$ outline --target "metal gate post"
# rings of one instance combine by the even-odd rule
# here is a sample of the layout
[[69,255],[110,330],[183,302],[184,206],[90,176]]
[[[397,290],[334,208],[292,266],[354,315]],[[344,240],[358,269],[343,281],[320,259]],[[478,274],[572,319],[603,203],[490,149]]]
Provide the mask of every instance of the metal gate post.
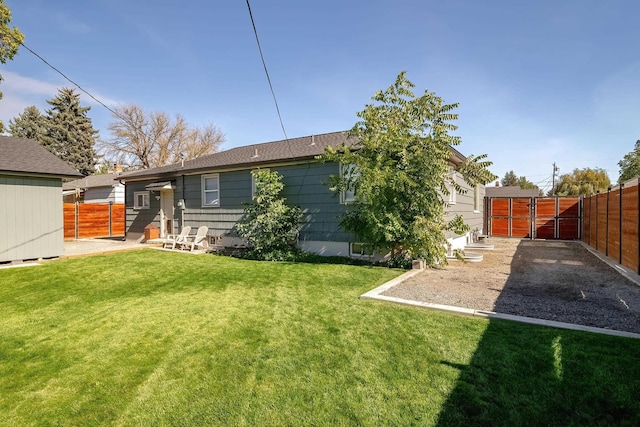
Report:
[[609,247],[609,211],[610,195],[611,187],[609,187],[607,191],[606,214],[605,235],[605,255],[607,256],[609,255],[608,251]]
[[622,264],[622,245],[623,235],[622,231],[623,227],[623,195],[624,183],[621,183],[619,191],[619,263]]

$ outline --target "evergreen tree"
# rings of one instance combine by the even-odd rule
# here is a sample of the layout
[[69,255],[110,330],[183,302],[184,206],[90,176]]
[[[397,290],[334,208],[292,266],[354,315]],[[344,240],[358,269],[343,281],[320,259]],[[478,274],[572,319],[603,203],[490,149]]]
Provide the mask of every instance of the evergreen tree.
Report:
[[47,130],[41,141],[44,147],[51,152],[69,163],[85,176],[94,173],[96,153],[94,147],[98,132],[93,128],[91,119],[86,115],[91,107],[80,107],[80,95],[75,93],[73,89],[63,88],[58,90],[58,96],[46,102],[52,107],[47,111]]
[[514,186],[518,185],[518,178],[514,171],[512,169],[511,171],[507,172],[501,181],[501,185],[506,187],[507,186]]
[[43,136],[47,134],[47,121],[46,117],[42,115],[38,108],[34,106],[28,106],[23,112],[23,113],[9,121],[9,130],[12,136],[33,139],[42,143]]
[[[12,60],[17,53],[20,45],[24,39],[24,34],[21,33],[17,27],[9,27],[12,19],[9,7],[4,4],[4,0],[0,0],[0,63],[5,64],[7,60]],[[4,125],[0,119],[0,131],[4,131]],[[4,80],[0,74],[0,81]],[[2,92],[0,92],[0,99],[2,99]]]

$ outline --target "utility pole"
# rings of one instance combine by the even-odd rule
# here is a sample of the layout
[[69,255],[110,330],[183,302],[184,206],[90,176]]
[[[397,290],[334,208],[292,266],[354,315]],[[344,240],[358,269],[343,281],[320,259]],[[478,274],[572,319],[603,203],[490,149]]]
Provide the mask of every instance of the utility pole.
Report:
[[555,182],[556,174],[559,170],[558,166],[557,168],[555,161],[553,164],[552,183],[552,188],[551,190],[552,196],[555,191]]

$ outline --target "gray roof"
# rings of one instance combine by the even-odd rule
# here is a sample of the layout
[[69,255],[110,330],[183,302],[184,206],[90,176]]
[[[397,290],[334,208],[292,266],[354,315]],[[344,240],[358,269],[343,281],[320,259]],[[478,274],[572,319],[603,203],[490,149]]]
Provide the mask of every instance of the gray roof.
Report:
[[184,162],[184,166],[180,163],[144,170],[123,173],[120,178],[125,181],[140,178],[169,176],[186,172],[190,173],[201,171],[206,171],[231,167],[248,167],[277,162],[282,162],[307,159],[312,159],[316,156],[322,154],[327,146],[337,146],[343,143],[349,145],[357,139],[348,137],[345,131],[324,134],[302,137],[285,140],[249,145],[235,148],[204,156]]
[[36,141],[29,139],[4,136],[0,136],[0,172],[8,172],[14,174],[28,174],[49,175],[63,177],[77,177],[82,176],[80,173],[67,163],[48,151]]
[[[239,147],[201,157],[180,163],[144,170],[122,173],[119,178],[125,181],[141,179],[169,177],[183,173],[191,173],[230,168],[255,167],[262,164],[280,163],[290,161],[310,160],[324,153],[328,146],[336,147],[342,144],[352,145],[358,142],[357,138],[348,136],[347,131],[336,132],[302,137]],[[452,147],[452,158],[459,163],[466,158]]]
[[488,197],[539,197],[539,189],[522,189],[518,186],[514,186],[492,187],[487,186],[485,189],[485,196]]
[[95,175],[87,176],[83,178],[68,182],[63,184],[63,190],[68,190],[78,188],[86,189],[89,188],[108,187],[112,187],[120,182],[116,181],[119,175],[120,174],[113,173],[109,174],[99,174]]

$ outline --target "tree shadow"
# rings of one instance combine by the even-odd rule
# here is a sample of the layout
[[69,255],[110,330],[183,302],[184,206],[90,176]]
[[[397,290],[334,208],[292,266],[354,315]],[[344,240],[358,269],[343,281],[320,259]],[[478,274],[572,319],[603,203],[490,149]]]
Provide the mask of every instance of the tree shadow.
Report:
[[[441,409],[437,426],[502,425],[640,425],[640,405],[637,399],[640,388],[640,340],[537,326],[497,319],[491,319],[468,364],[445,360],[440,362],[459,371],[457,383]],[[496,302],[494,311],[507,314],[515,309],[515,293],[524,293],[530,303],[523,311],[532,317],[551,316],[554,308],[541,307],[534,298],[544,292],[553,292],[560,304],[572,304],[577,297],[581,299],[579,280],[572,281],[576,286],[561,287],[553,284],[534,280],[535,270],[528,268],[536,242],[522,241],[517,249],[505,288]],[[561,242],[548,242],[544,250],[535,252],[538,262],[560,267],[555,270],[558,284],[562,282],[563,266],[572,266],[575,274],[576,262],[582,262],[572,247]],[[582,271],[589,271],[589,266],[579,266]],[[585,309],[592,307],[585,303]],[[520,314],[524,307],[518,307]]]

